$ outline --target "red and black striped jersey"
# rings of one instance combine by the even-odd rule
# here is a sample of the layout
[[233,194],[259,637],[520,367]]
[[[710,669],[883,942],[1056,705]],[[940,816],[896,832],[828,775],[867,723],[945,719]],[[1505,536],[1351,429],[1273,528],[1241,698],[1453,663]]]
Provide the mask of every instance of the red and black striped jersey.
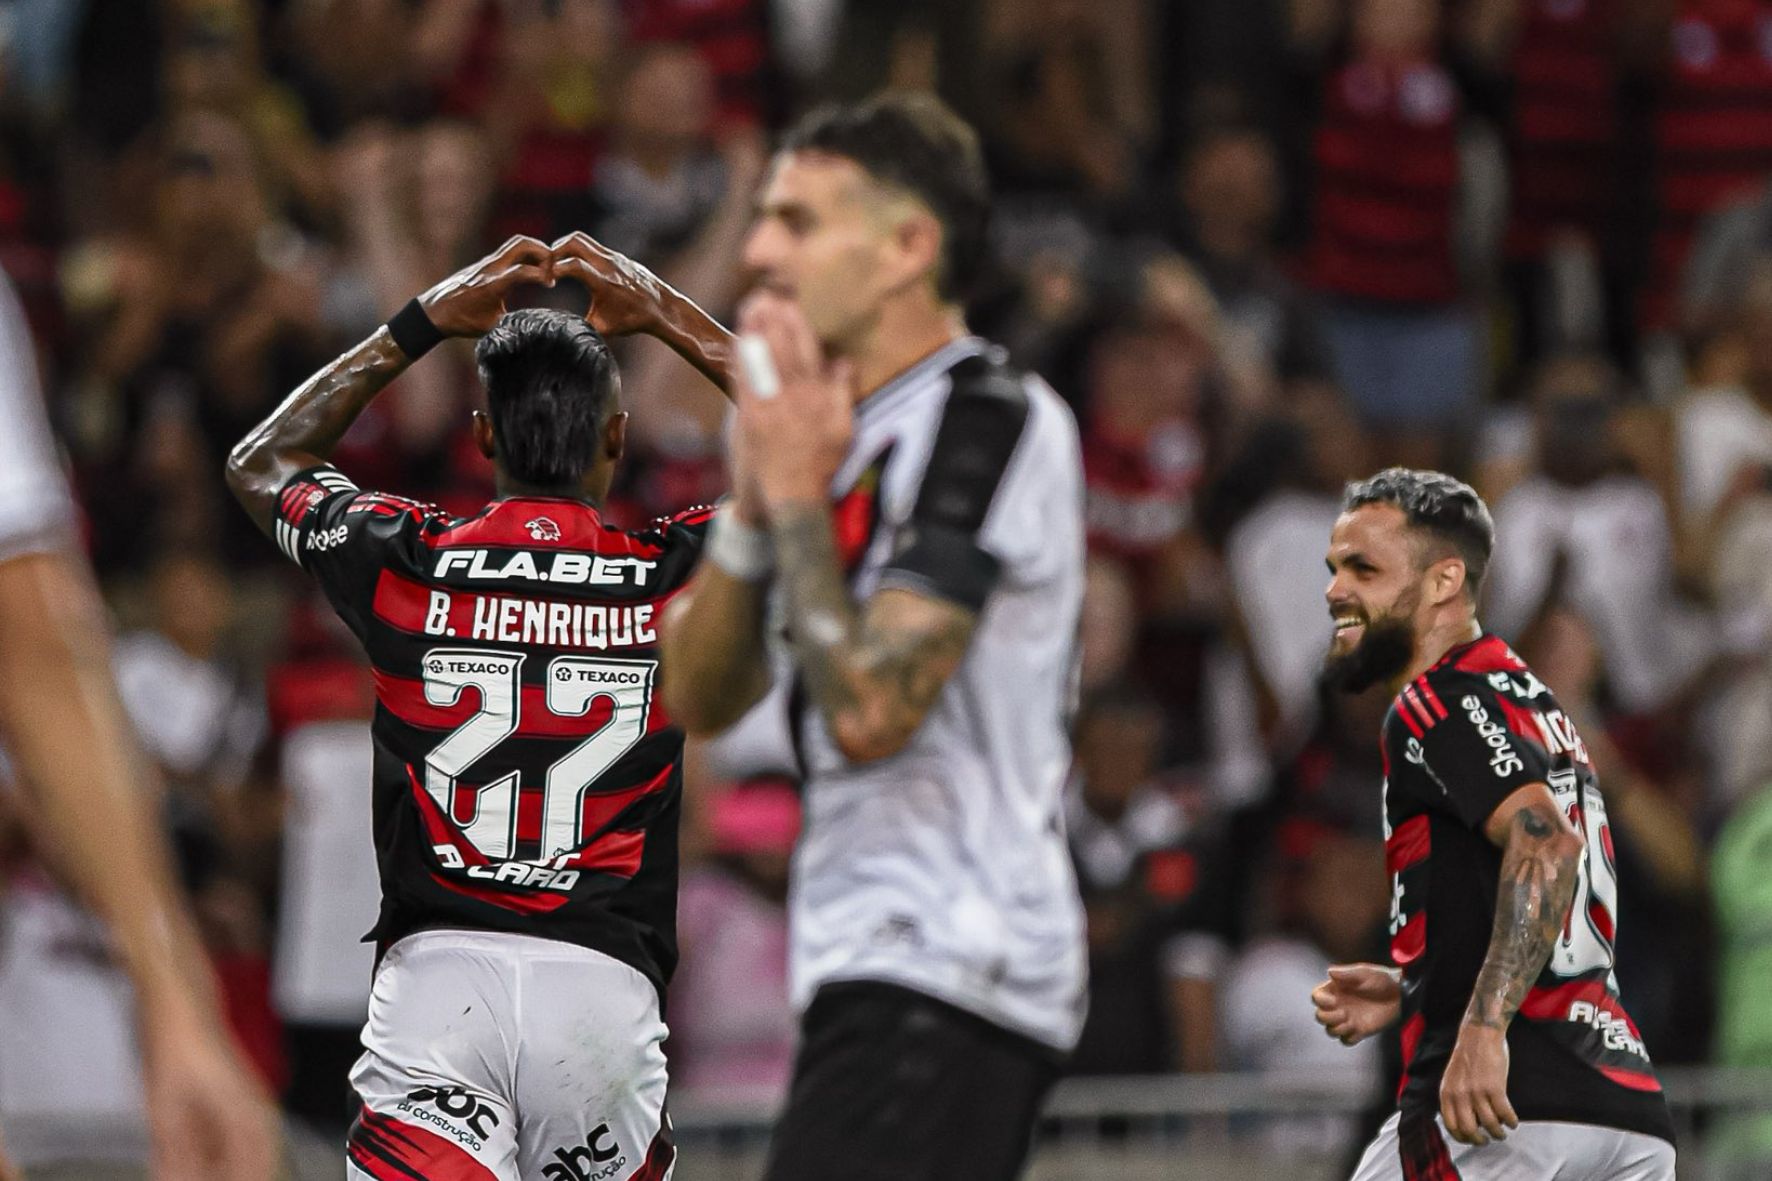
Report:
[[318,580],[331,604],[365,648],[375,681],[373,827],[382,893],[379,921],[370,936],[382,946],[421,928],[452,927],[530,934],[590,947],[636,967],[662,989],[674,967],[682,740],[657,697],[658,623],[668,600],[688,582],[712,512],[693,510],[640,533],[615,529],[588,503],[562,498],[505,497],[464,519],[404,498],[360,490],[334,468],[321,466],[294,477],[282,490],[274,533],[282,549]]
[[1506,248],[1516,258],[1540,258],[1558,231],[1575,230],[1597,239],[1602,246],[1620,203],[1619,151],[1622,132],[1619,97],[1620,75],[1615,49],[1618,0],[1530,0],[1523,5],[1512,63],[1512,106],[1508,138],[1511,151],[1511,219]]
[[1338,296],[1394,304],[1448,305],[1461,297],[1454,246],[1459,171],[1458,130],[1464,102],[1450,72],[1440,62],[1424,60],[1398,66],[1357,59],[1328,77],[1313,149],[1316,179],[1314,230],[1307,263],[1311,283],[1319,290]]
[[1673,1139],[1666,1103],[1638,1029],[1620,1000],[1613,964],[1618,892],[1612,840],[1595,773],[1580,735],[1548,689],[1499,638],[1488,635],[1454,649],[1398,695],[1384,722],[1386,868],[1392,877],[1391,952],[1403,975],[1401,1107],[1430,1118],[1439,1108],[1439,1084],[1492,936],[1502,854],[1482,830],[1493,810],[1518,788],[1544,782],[1585,840],[1574,903],[1552,956],[1509,1027],[1509,1097],[1520,1119],[1568,1121],[1620,1128]]
[[1656,100],[1651,134],[1655,174],[1655,217],[1650,274],[1642,292],[1640,317],[1645,329],[1674,327],[1676,302],[1689,252],[1705,218],[1731,201],[1756,192],[1772,169],[1772,0],[1680,0],[1670,31],[1666,68]]

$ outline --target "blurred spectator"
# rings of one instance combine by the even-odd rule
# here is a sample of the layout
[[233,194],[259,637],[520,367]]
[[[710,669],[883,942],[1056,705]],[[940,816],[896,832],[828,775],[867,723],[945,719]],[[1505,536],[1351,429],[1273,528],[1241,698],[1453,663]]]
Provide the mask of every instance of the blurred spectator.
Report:
[[1066,824],[1085,904],[1090,952],[1090,1013],[1069,1068],[1076,1073],[1147,1073],[1166,1070],[1206,1071],[1218,1068],[1216,982],[1225,957],[1223,899],[1218,893],[1212,846],[1157,774],[1163,743],[1163,717],[1152,701],[1132,691],[1107,689],[1090,701],[1077,722],[1076,769],[1066,803]]
[[729,130],[757,123],[770,103],[763,87],[769,79],[766,0],[630,0],[626,5],[632,39],[639,44],[681,45],[692,49],[712,73],[717,119]]
[[266,74],[259,59],[258,6],[249,0],[204,0],[180,6],[163,66],[168,118],[205,111],[237,119],[252,140],[256,162],[274,208],[299,212],[307,225],[317,224],[330,215],[333,194],[329,177],[303,108],[294,93]]
[[1710,339],[1695,373],[1695,386],[1674,407],[1680,474],[1680,507],[1685,529],[1703,534],[1715,528],[1727,514],[1764,484],[1764,473],[1772,467],[1772,259],[1757,259],[1741,301]]
[[[1270,933],[1256,937],[1233,958],[1222,979],[1222,1033],[1226,1067],[1293,1079],[1342,1080],[1376,1091],[1382,1079],[1381,1047],[1374,1038],[1350,1050],[1329,1038],[1297,999],[1324,981],[1329,964],[1380,960],[1389,896],[1381,843],[1375,835],[1355,837],[1295,820],[1282,827],[1277,910]],[[1261,1136],[1270,1149],[1290,1155],[1330,1155],[1347,1150],[1359,1130],[1348,1117],[1300,1117],[1264,1121]]]
[[1630,0],[1503,0],[1503,27],[1495,32],[1511,84],[1506,137],[1510,178],[1510,217],[1505,246],[1520,358],[1528,366],[1561,349],[1609,345],[1618,351],[1630,338],[1626,282],[1630,263],[1622,222],[1627,213],[1628,184],[1622,147],[1625,128],[1622,12]]
[[[1082,415],[1090,549],[1132,562],[1149,590],[1166,580],[1162,568],[1190,560],[1176,548],[1189,549],[1195,495],[1208,465],[1207,403],[1218,360],[1218,321],[1216,304],[1198,276],[1182,262],[1172,259],[1146,267],[1142,298],[1095,342],[1090,359],[1086,405]],[[1173,294],[1160,298],[1156,288],[1159,266],[1170,273]]]
[[158,556],[148,575],[148,625],[122,636],[113,655],[119,694],[144,750],[169,788],[165,808],[181,870],[229,1018],[244,1050],[275,1091],[281,1085],[284,1066],[280,1030],[270,1007],[267,919],[236,855],[249,762],[264,733],[263,689],[239,668],[223,642],[233,620],[233,588],[224,569],[208,554],[174,551]]
[[1274,233],[1284,201],[1278,157],[1269,139],[1255,128],[1234,126],[1206,132],[1191,148],[1180,175],[1179,188],[1184,219],[1180,232],[1183,252],[1198,266],[1220,308],[1226,353],[1237,359],[1232,364],[1257,370],[1265,380],[1287,383],[1328,378],[1331,362],[1314,308],[1287,275],[1277,254]]
[[209,554],[175,551],[157,557],[148,578],[149,618],[145,627],[124,634],[115,645],[114,660],[119,693],[145,751],[155,762],[176,796],[188,796],[193,807],[206,808],[215,794],[238,790],[265,728],[262,688],[245,675],[223,646],[227,632],[233,625],[233,587],[225,571]]
[[[626,77],[611,147],[601,164],[594,190],[595,234],[610,247],[648,262],[661,276],[702,305],[722,313],[735,306],[743,285],[742,250],[766,161],[762,137],[750,126],[727,125],[716,140],[713,76],[706,62],[685,46],[656,43],[641,48]],[[655,341],[635,340],[624,344],[624,392],[634,415],[634,440],[663,452],[669,461],[661,476],[671,486],[635,488],[645,514],[657,515],[684,503],[707,502],[723,491],[724,470],[716,452],[725,414],[725,401],[709,397],[705,381]]]
[[64,272],[68,301],[89,318],[103,318],[87,356],[83,410],[107,492],[90,503],[101,562],[136,561],[158,546],[223,540],[227,556],[264,560],[263,548],[231,511],[224,515],[213,477],[228,447],[261,415],[266,404],[291,388],[319,362],[319,260],[303,239],[274,213],[258,176],[250,141],[238,122],[205,112],[181,117],[168,134],[143,226],[132,234],[86,242]]
[[609,248],[633,257],[657,260],[666,270],[672,256],[686,247],[718,206],[729,185],[723,163],[708,141],[713,115],[713,77],[706,63],[688,47],[661,43],[640,48],[624,79],[610,151],[599,167],[592,194],[597,208],[593,234]]
[[1772,181],[1711,212],[1701,223],[1691,252],[1687,259],[1681,283],[1681,323],[1701,342],[1733,328],[1732,319],[1740,305],[1752,295],[1755,278],[1772,252]]
[[1484,622],[1503,636],[1518,640],[1527,635],[1544,610],[1562,601],[1575,609],[1598,633],[1611,700],[1625,713],[1647,715],[1673,703],[1690,685],[1713,653],[1707,623],[1676,596],[1675,536],[1659,490],[1623,463],[1616,439],[1621,378],[1597,357],[1568,356],[1547,361],[1532,381],[1531,473],[1494,502],[1497,540],[1485,591]]
[[277,776],[283,798],[278,923],[273,958],[272,997],[285,1028],[290,1077],[284,1100],[289,1112],[337,1143],[355,1115],[347,1081],[349,1069],[362,1051],[358,1036],[366,1015],[375,951],[362,937],[376,923],[379,886],[362,785],[370,780],[372,753],[367,726],[374,709],[368,672],[345,644],[331,634],[333,615],[309,602],[297,614],[289,654],[268,674],[269,708],[274,733]]
[[[432,105],[428,87],[454,60],[469,28],[477,0],[440,0],[418,7],[395,0],[310,0],[283,8],[281,31],[287,39],[285,59],[278,63],[289,75],[316,132],[327,141],[336,140],[358,124],[405,118],[428,112]],[[342,212],[350,213],[349,193],[341,201]]]
[[[1382,785],[1385,771],[1377,737],[1393,698],[1379,685],[1358,694],[1348,694],[1326,685],[1321,687],[1314,725],[1305,739],[1279,765],[1266,809],[1238,816],[1238,842],[1252,851],[1265,846],[1279,817],[1303,816],[1335,830],[1358,835],[1383,831]],[[1258,871],[1245,856],[1243,872],[1248,878],[1239,894],[1255,893],[1261,886],[1254,876]]]
[[1001,200],[1014,209],[1018,198],[1038,196],[1075,201],[1096,216],[1110,219],[1126,212],[1135,198],[1139,163],[1137,149],[1151,131],[1153,113],[1140,81],[1146,70],[1140,8],[1129,3],[1086,3],[1081,0],[1034,0],[1030,3],[998,6],[1001,23],[994,36],[996,116],[992,175]]
[[[1458,268],[1459,128],[1468,104],[1445,55],[1441,12],[1435,0],[1353,0],[1345,17],[1335,0],[1295,0],[1295,43],[1324,70],[1314,150],[1315,218],[1308,265],[1311,282],[1325,297],[1325,319],[1338,379],[1369,428],[1406,436],[1434,435],[1466,416],[1482,386],[1484,369],[1476,328]],[[1433,451],[1413,455],[1432,463]]]
[[1639,316],[1647,329],[1674,329],[1681,274],[1702,218],[1732,200],[1749,195],[1772,170],[1772,46],[1766,31],[1772,19],[1770,0],[1678,0],[1672,5],[1642,6],[1649,11],[1671,10],[1672,17],[1663,27],[1653,125],[1655,216],[1649,274],[1639,302]]
[[1724,808],[1757,788],[1772,774],[1772,733],[1760,722],[1772,708],[1772,665],[1767,659],[1772,627],[1772,459],[1772,268],[1763,256],[1747,261],[1744,292],[1707,334],[1693,373],[1694,386],[1674,406],[1682,526],[1688,570],[1714,597],[1721,622],[1721,645],[1734,659],[1720,671],[1705,716],[1706,748],[1712,753],[1708,796],[1712,808]]
[[800,808],[794,790],[781,782],[760,780],[725,789],[708,803],[712,858],[685,871],[679,893],[679,938],[683,954],[671,988],[671,1068],[673,1084],[707,1095],[772,1100],[783,1094],[791,1069],[795,1038],[794,1012],[788,996],[786,901],[789,857],[800,826]]
[[1286,416],[1266,421],[1250,433],[1241,455],[1226,463],[1227,487],[1217,495],[1237,498],[1239,517],[1224,543],[1225,566],[1250,668],[1275,713],[1265,730],[1278,748],[1294,743],[1310,728],[1322,660],[1329,638],[1323,597],[1325,540],[1339,513],[1342,487],[1366,471],[1364,440],[1342,401],[1320,386],[1298,400]]
[[[346,249],[333,271],[324,296],[329,331],[339,339],[358,339],[431,284],[489,249],[487,219],[493,194],[492,157],[483,135],[472,123],[437,118],[410,130],[372,123],[360,127],[336,148],[334,162],[341,189],[351,195],[345,220]],[[343,439],[337,461],[364,483],[396,488],[465,511],[480,493],[490,494],[490,474],[468,440],[469,410],[478,396],[470,346],[450,342],[425,363],[409,369],[386,395],[376,400]]]
[[480,116],[492,143],[502,152],[501,197],[495,216],[496,237],[525,232],[546,241],[588,225],[594,212],[590,196],[616,100],[614,85],[625,34],[616,0],[512,0],[498,5],[491,18],[496,29],[490,83],[485,95],[456,107],[453,112]]

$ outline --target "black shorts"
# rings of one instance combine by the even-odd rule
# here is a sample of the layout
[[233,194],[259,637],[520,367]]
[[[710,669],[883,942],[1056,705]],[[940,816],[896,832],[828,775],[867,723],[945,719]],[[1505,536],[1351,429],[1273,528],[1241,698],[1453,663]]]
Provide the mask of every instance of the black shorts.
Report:
[[955,1181],[1014,1181],[1026,1161],[1040,1107],[1063,1062],[1055,1051],[926,995],[893,985],[863,980],[821,987],[804,1016],[790,1093],[772,1139],[765,1181]]

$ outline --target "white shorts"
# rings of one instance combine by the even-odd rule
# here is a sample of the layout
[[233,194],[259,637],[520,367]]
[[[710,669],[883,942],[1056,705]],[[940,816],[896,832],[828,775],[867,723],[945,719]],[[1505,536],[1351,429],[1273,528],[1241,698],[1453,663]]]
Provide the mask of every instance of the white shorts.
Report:
[[1400,1115],[1393,1114],[1367,1149],[1351,1181],[1542,1181],[1553,1177],[1560,1181],[1675,1181],[1675,1149],[1670,1143],[1657,1137],[1597,1125],[1527,1120],[1508,1132],[1505,1140],[1477,1147],[1452,1141],[1437,1115],[1430,1126],[1423,1123],[1407,1147],[1401,1143]]
[[637,970],[600,953],[552,940],[497,933],[432,930],[401,939],[388,951],[376,972],[363,1039],[366,1049],[350,1074],[363,1108],[348,1138],[346,1175],[352,1181],[667,1181],[675,1161],[665,1099],[664,1027],[654,986]]

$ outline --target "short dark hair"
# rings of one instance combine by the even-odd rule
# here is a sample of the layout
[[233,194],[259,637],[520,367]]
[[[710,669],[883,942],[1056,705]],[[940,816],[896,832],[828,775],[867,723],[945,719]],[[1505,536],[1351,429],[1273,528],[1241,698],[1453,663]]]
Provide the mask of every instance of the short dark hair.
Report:
[[964,299],[983,266],[987,252],[991,201],[988,178],[977,135],[972,127],[932,94],[887,93],[857,104],[823,107],[808,114],[784,136],[781,151],[826,153],[851,160],[877,181],[913,194],[929,208],[943,228],[943,249],[937,276],[938,292],[944,300]]
[[602,430],[619,398],[618,370],[605,339],[581,316],[557,309],[533,308],[507,312],[479,342],[474,354],[485,391],[499,460],[507,474],[533,487],[570,488],[593,466],[602,446]]
[[1423,531],[1453,549],[1467,567],[1465,588],[1472,601],[1478,597],[1493,547],[1494,523],[1487,505],[1471,486],[1440,472],[1391,467],[1361,481],[1348,483],[1343,494],[1342,511],[1347,512],[1368,504],[1390,504],[1401,510],[1410,526]]

